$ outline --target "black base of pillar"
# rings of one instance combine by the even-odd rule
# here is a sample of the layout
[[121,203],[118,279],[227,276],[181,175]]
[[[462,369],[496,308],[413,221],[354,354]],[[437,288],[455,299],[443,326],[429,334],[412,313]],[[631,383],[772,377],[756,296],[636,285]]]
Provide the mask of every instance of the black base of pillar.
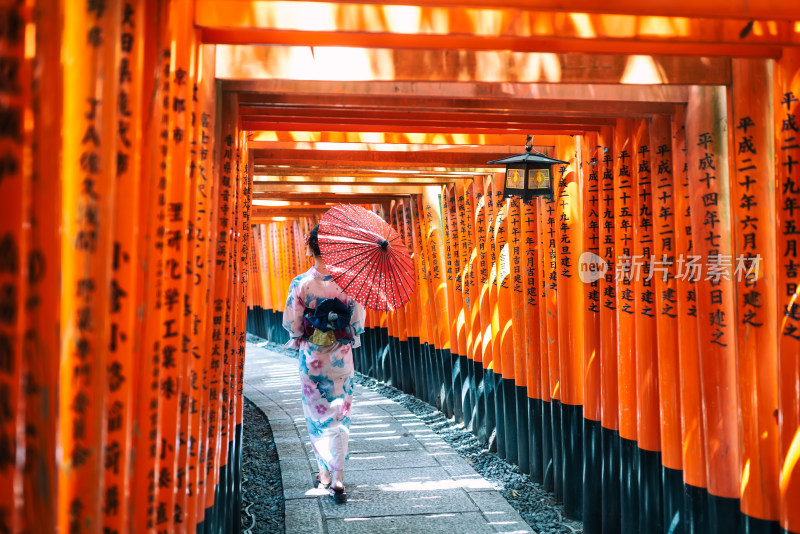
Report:
[[528,432],[530,436],[529,454],[530,462],[529,472],[532,480],[537,483],[543,484],[543,461],[542,438],[543,433],[542,426],[542,419],[543,401],[539,399],[528,398]]
[[542,454],[543,476],[543,487],[545,491],[553,493],[555,485],[555,465],[553,457],[553,429],[552,416],[553,410],[552,405],[552,401],[542,401]]
[[553,466],[553,491],[558,501],[563,502],[564,496],[564,475],[563,471],[564,467],[564,457],[561,401],[557,399],[552,399],[550,404],[551,410],[551,423],[552,429],[551,433]]
[[528,426],[529,420],[529,406],[527,392],[527,388],[516,385],[515,387],[516,393],[517,434],[517,446],[518,464],[523,472],[530,475],[530,451],[531,433]]
[[662,479],[661,475],[662,467],[660,452],[644,450],[640,448],[638,454],[639,480],[638,484],[639,498],[639,516],[640,532],[651,532],[658,534],[663,532]]
[[518,465],[519,461],[518,456],[517,436],[518,424],[516,413],[516,406],[517,400],[516,386],[513,379],[505,378],[501,378],[499,386],[503,387],[503,409],[504,431],[504,441],[506,449],[506,460],[511,463]]
[[622,532],[639,532],[639,506],[638,499],[639,495],[638,480],[638,449],[636,441],[620,438],[621,498],[620,506],[621,512],[621,528]]
[[563,447],[563,494],[565,514],[569,517],[578,520],[582,518],[583,510],[582,506],[583,494],[583,407],[579,405],[572,405],[561,403]]
[[621,494],[620,483],[621,478],[620,463],[620,437],[618,431],[601,427],[602,445],[602,470],[601,475],[602,481],[601,485],[602,515],[602,532],[607,533],[621,532],[621,503],[620,498]]
[[583,509],[584,533],[589,534],[602,534],[603,493],[602,488],[602,427],[600,421],[583,419],[583,493],[582,497]]

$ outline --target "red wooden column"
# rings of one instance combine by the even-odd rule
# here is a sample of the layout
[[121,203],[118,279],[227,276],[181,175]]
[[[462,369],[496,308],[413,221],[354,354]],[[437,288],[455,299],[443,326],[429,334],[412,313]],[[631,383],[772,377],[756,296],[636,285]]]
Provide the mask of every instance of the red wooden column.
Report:
[[777,274],[779,333],[777,366],[779,405],[780,517],[781,527],[791,532],[800,531],[800,466],[800,397],[797,393],[800,383],[800,272],[798,254],[800,219],[800,148],[798,127],[800,114],[800,51],[796,48],[785,48],[783,57],[776,64],[774,112],[777,162],[776,166],[777,234],[777,252],[780,264]]
[[543,398],[549,402],[545,409],[543,424],[545,434],[543,438],[548,441],[549,453],[544,454],[553,461],[547,463],[553,467],[544,473],[544,486],[547,491],[554,491],[558,499],[563,498],[563,449],[562,445],[560,400],[562,396],[560,380],[559,337],[558,333],[557,276],[558,276],[556,251],[557,243],[556,206],[554,201],[538,198],[539,224],[539,236],[541,244],[543,266],[542,309],[542,336],[546,343],[546,350],[542,350],[544,377],[547,393]]
[[774,180],[775,139],[773,129],[773,96],[772,69],[768,61],[735,59],[733,63],[733,116],[729,126],[733,136],[735,151],[732,160],[735,170],[731,192],[734,232],[734,280],[737,295],[736,310],[739,395],[741,414],[741,509],[747,522],[752,522],[751,518],[779,522],[779,491],[778,424],[774,414],[778,408],[778,339],[776,326],[778,319],[776,280],[777,269],[776,240],[776,212]]
[[[193,179],[195,201],[193,248],[191,252],[193,276],[190,281],[192,302],[191,329],[193,342],[192,351],[190,427],[193,431],[188,444],[190,457],[196,457],[195,472],[189,472],[187,518],[190,525],[203,521],[205,512],[205,495],[208,490],[206,467],[207,435],[208,424],[206,419],[208,378],[206,370],[210,362],[211,346],[207,338],[212,312],[212,303],[205,298],[214,281],[213,220],[215,201],[212,188],[214,172],[213,160],[216,99],[216,85],[214,81],[215,56],[213,47],[202,45],[199,49],[197,78],[199,86],[197,111],[195,116],[193,162],[196,167]],[[265,225],[260,225],[254,249],[257,255],[265,256],[264,237]],[[271,308],[271,301],[264,302],[268,289],[259,283],[259,305],[264,309]],[[263,262],[260,269],[255,274],[263,282],[268,267]]]
[[615,160],[614,143],[615,136],[613,128],[607,127],[602,129],[598,137],[598,174],[600,178],[599,226],[600,250],[599,254],[606,265],[606,271],[599,281],[601,297],[599,342],[602,442],[603,469],[602,474],[602,515],[601,522],[603,530],[613,532],[620,529],[620,459],[617,348],[616,244],[615,237],[615,187],[614,166]]
[[[2,455],[0,466],[0,483],[3,489],[0,499],[0,511],[4,528],[11,533],[21,531],[25,525],[23,505],[26,437],[26,401],[23,378],[28,292],[29,260],[31,248],[30,213],[32,177],[25,164],[31,155],[32,136],[23,119],[31,111],[30,90],[30,63],[25,58],[25,17],[21,5],[6,4],[3,14],[9,26],[19,24],[18,32],[5,30],[0,38],[0,47],[9,71],[0,93],[0,101],[5,119],[0,144],[3,156],[3,173],[0,182],[0,198],[4,198],[3,215],[0,219],[0,302],[2,309],[0,316],[0,341],[3,353],[0,369],[0,392],[3,409],[0,421],[0,448]],[[75,467],[84,472],[96,472],[97,448],[89,464],[82,469],[80,464]],[[69,165],[74,170],[80,158],[74,152]],[[70,477],[68,481],[73,488],[82,482],[79,478]],[[61,424],[69,430],[68,439],[81,437],[73,434],[69,425]],[[90,76],[85,85],[94,86],[94,76]],[[93,351],[89,361],[93,363],[96,355]],[[90,419],[88,425],[95,429]],[[91,408],[96,407],[92,398]],[[96,437],[92,431],[89,438]]]
[[116,69],[119,73],[119,94],[116,106],[121,110],[117,129],[116,216],[114,223],[110,318],[110,334],[106,408],[108,421],[105,472],[103,487],[103,527],[113,531],[123,530],[129,525],[131,492],[130,479],[132,451],[133,385],[136,379],[138,352],[136,342],[137,291],[139,252],[138,240],[142,234],[139,217],[142,125],[142,73],[144,66],[145,2],[120,3],[114,16],[120,26],[120,36],[115,45]]
[[524,326],[522,344],[525,363],[527,392],[529,400],[528,420],[530,471],[531,478],[538,483],[543,484],[543,446],[542,413],[545,405],[542,400],[543,356],[541,345],[542,328],[540,310],[541,275],[540,244],[538,225],[537,202],[534,200],[521,203],[521,238],[524,261],[523,276],[523,316]]
[[621,490],[621,527],[623,531],[639,530],[638,515],[638,473],[635,466],[637,430],[636,368],[635,351],[636,343],[634,273],[632,263],[634,252],[634,222],[636,208],[633,175],[633,158],[637,150],[631,129],[632,121],[618,119],[614,131],[614,174],[615,218],[616,288],[619,410],[620,418],[620,453],[622,481]]
[[698,337],[704,426],[706,433],[707,470],[712,530],[734,529],[738,517],[738,499],[740,487],[738,421],[729,415],[738,412],[736,369],[736,340],[733,283],[731,279],[732,244],[731,239],[728,156],[727,107],[724,90],[712,87],[691,87],[686,117],[686,135],[693,247],[703,270],[697,283]]
[[668,530],[677,514],[683,520],[685,515],[681,514],[683,489],[682,476],[682,451],[680,405],[680,370],[678,336],[678,299],[675,261],[677,248],[676,235],[675,189],[673,179],[674,162],[671,135],[670,115],[655,115],[650,125],[653,219],[653,266],[651,273],[655,290],[655,304],[657,328],[658,378],[663,495],[663,528]]
[[566,514],[580,516],[582,509],[582,457],[584,333],[584,287],[578,273],[578,267],[583,241],[583,212],[581,202],[581,184],[578,137],[565,137],[560,138],[556,148],[556,157],[570,164],[555,166],[554,181],[557,177],[555,192],[556,217],[557,303],[559,311],[558,328],[558,338],[560,365],[561,407],[563,446],[564,483],[563,496]]
[[584,399],[583,420],[583,519],[585,524],[602,525],[602,462],[601,405],[600,313],[600,280],[603,275],[602,270],[592,270],[600,267],[600,194],[598,133],[589,133],[580,139],[580,169],[583,205],[582,210],[583,242],[582,242],[578,276],[583,284],[584,332],[583,363],[583,395]]
[[[60,258],[61,240],[59,234],[61,211],[60,157],[61,143],[53,138],[53,132],[62,131],[62,69],[61,65],[62,5],[58,0],[38,1],[34,14],[36,57],[36,67],[31,73],[24,62],[19,73],[20,86],[24,88],[27,71],[33,75],[31,99],[33,119],[32,157],[34,179],[31,183],[30,213],[35,216],[35,224],[30,225],[29,255],[27,261],[17,265],[27,265],[28,273],[26,330],[25,335],[27,356],[23,370],[31,387],[26,388],[25,405],[25,474],[23,491],[24,515],[22,529],[30,531],[35,527],[44,532],[55,532],[57,487],[56,451],[58,420],[53,416],[58,410],[59,356],[59,330],[55,328],[41,328],[41,325],[58,325],[60,312]],[[2,199],[14,198],[3,192]],[[5,495],[16,496],[13,492],[7,491]]]
[[478,415],[482,413],[483,395],[478,394],[478,387],[483,368],[482,359],[482,333],[480,321],[480,312],[479,263],[475,229],[476,213],[476,184],[473,178],[465,187],[462,205],[462,209],[459,213],[463,237],[461,241],[461,249],[464,263],[463,274],[465,318],[467,333],[467,350],[470,361],[468,370],[472,407],[469,421],[466,421],[468,414],[465,412],[465,425],[481,438],[481,422]]
[[660,429],[656,316],[655,288],[651,268],[662,268],[653,261],[654,228],[653,205],[652,153],[649,137],[649,121],[640,119],[633,122],[633,171],[635,182],[632,195],[635,200],[634,228],[633,281],[635,292],[635,320],[636,332],[635,347],[638,466],[639,474],[639,529],[644,532],[657,530],[662,522],[661,511],[661,488]]
[[528,363],[526,351],[526,316],[525,312],[526,302],[526,294],[524,269],[526,260],[526,253],[524,247],[524,237],[522,225],[522,207],[523,201],[515,198],[511,200],[508,222],[509,243],[511,263],[511,276],[512,298],[511,302],[513,333],[514,373],[516,392],[516,426],[518,454],[518,463],[524,472],[530,473],[530,454],[531,430],[529,426],[530,396],[528,390]]
[[117,160],[118,94],[118,74],[115,70],[115,46],[102,46],[105,39],[113,43],[118,39],[120,3],[115,1],[85,9],[65,9],[62,55],[69,63],[64,70],[61,232],[61,366],[59,404],[60,415],[59,428],[60,446],[57,450],[58,476],[58,527],[63,532],[86,532],[98,530],[102,522],[102,482],[106,457],[105,451],[108,356],[110,337],[109,305],[111,301],[114,216]]
[[709,530],[707,488],[705,431],[702,419],[702,403],[699,358],[696,277],[687,272],[687,261],[695,254],[693,244],[688,166],[686,159],[685,122],[685,106],[676,106],[672,116],[671,126],[674,178],[675,246],[678,328],[678,347],[680,371],[680,404],[685,525],[694,532],[705,532]]

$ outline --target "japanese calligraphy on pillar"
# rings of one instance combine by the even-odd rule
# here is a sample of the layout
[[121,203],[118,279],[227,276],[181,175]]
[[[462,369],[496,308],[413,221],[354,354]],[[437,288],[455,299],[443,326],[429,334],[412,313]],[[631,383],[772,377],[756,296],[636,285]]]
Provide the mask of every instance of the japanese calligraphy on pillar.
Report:
[[113,101],[118,84],[116,65],[109,63],[111,56],[104,53],[103,44],[116,42],[116,13],[103,3],[88,1],[65,12],[64,54],[76,60],[64,72],[64,122],[62,178],[62,262],[72,267],[62,273],[61,360],[60,405],[63,411],[60,423],[62,463],[66,468],[59,471],[59,525],[63,531],[84,532],[87,518],[102,518],[102,485],[104,449],[101,445],[106,421],[105,409],[107,360],[109,343],[110,259],[112,255],[112,239],[115,178],[116,115]]
[[[723,281],[730,282],[731,256],[722,253],[721,215],[719,205],[720,197],[717,181],[717,155],[714,150],[715,142],[714,133],[704,130],[695,141],[700,150],[700,157],[694,163],[700,172],[703,211],[702,232],[696,238],[705,241],[707,263],[705,280],[709,281],[710,293],[702,297],[708,299],[710,305],[707,321],[710,328],[706,335],[710,342],[725,348],[731,342],[730,331],[731,322],[723,307],[726,296],[726,285]],[[740,203],[746,208],[752,208],[757,202],[754,196],[745,194]]]
[[[605,262],[607,267],[606,272],[601,280],[602,304],[603,308],[607,310],[616,311],[616,265],[615,242],[615,202],[614,179],[614,160],[608,146],[601,146],[598,151],[602,164],[601,210],[600,237],[600,255]],[[604,139],[606,143],[612,139]]]
[[[587,147],[591,152],[591,156],[588,162],[588,174],[586,178],[584,206],[584,250],[598,255],[600,254],[599,218],[599,197],[598,152],[595,147]],[[586,300],[587,311],[594,314],[598,314],[600,310],[600,279],[594,279],[589,282],[590,287]]]
[[125,493],[129,483],[131,424],[132,407],[131,402],[135,358],[134,333],[136,316],[137,244],[138,231],[140,158],[137,152],[141,138],[141,71],[143,24],[143,7],[134,2],[120,2],[119,12],[111,15],[119,18],[120,30],[117,52],[117,72],[119,87],[117,102],[116,177],[116,216],[114,226],[110,311],[109,358],[106,381],[108,390],[107,413],[107,435],[103,513],[104,528],[110,531],[122,531],[127,523],[129,511]]
[[618,161],[618,178],[615,195],[615,200],[617,232],[616,236],[617,244],[622,249],[617,251],[617,282],[619,286],[618,295],[618,312],[633,316],[635,310],[635,297],[633,287],[633,281],[635,274],[635,269],[632,261],[633,224],[635,208],[632,192],[632,181],[631,166],[633,162],[632,156],[627,149],[623,148],[617,157]]
[[6,4],[0,11],[0,15],[6,23],[0,32],[0,58],[4,65],[3,82],[0,86],[0,114],[3,126],[0,130],[0,198],[11,200],[3,203],[4,216],[0,218],[0,480],[3,490],[0,500],[0,530],[11,532],[22,531],[20,501],[23,489],[21,449],[25,447],[24,434],[26,424],[23,401],[23,341],[25,326],[25,314],[28,244],[23,227],[29,224],[25,210],[30,189],[29,176],[24,176],[24,121],[27,93],[22,89],[26,84],[20,73],[24,70],[24,22],[19,11],[23,6]]
[[783,318],[781,332],[781,347],[791,347],[795,350],[800,350],[800,264],[798,257],[798,242],[800,242],[800,170],[800,128],[797,116],[799,110],[798,97],[794,92],[789,91],[781,95],[778,105],[781,119],[777,142],[780,180],[778,190],[779,251],[778,255],[781,266],[778,272],[779,300],[782,304]]

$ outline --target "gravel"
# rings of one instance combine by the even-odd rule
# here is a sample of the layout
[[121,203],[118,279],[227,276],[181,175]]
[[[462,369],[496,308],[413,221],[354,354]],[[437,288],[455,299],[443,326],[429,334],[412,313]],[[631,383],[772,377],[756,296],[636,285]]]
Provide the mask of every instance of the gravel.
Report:
[[242,477],[242,507],[241,522],[243,534],[285,534],[284,516],[285,512],[283,488],[277,451],[272,432],[267,418],[257,406],[245,397],[243,420]]
[[[473,434],[432,406],[419,399],[365,375],[355,372],[355,382],[365,387],[399,403],[413,413],[435,433],[445,441],[481,475],[495,487],[536,533],[583,533],[582,523],[565,517],[563,513],[563,506],[557,503],[553,495],[542,489],[541,485],[534,482],[515,465],[509,463],[483,448]],[[285,355],[297,358],[296,352],[287,350],[279,345],[248,334],[248,341]]]

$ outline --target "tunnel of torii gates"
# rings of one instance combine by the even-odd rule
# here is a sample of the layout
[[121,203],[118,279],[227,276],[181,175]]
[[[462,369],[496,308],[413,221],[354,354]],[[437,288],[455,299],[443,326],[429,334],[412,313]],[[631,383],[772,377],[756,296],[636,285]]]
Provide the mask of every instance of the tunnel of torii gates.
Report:
[[[372,208],[398,229],[415,260],[417,290],[404,310],[370,313],[356,368],[436,405],[561,500],[569,517],[582,518],[586,532],[800,532],[800,259],[800,9],[796,0],[563,1],[409,0],[405,6],[331,2],[179,0],[3,0],[0,12],[0,532],[229,532],[239,530],[242,400],[246,331],[281,343],[280,314],[290,279],[309,267],[302,239],[330,204],[347,201]],[[570,163],[556,168],[554,199],[503,200],[503,168],[485,163],[521,151],[528,132],[541,151]],[[589,251],[610,267],[594,281],[578,268]]]

